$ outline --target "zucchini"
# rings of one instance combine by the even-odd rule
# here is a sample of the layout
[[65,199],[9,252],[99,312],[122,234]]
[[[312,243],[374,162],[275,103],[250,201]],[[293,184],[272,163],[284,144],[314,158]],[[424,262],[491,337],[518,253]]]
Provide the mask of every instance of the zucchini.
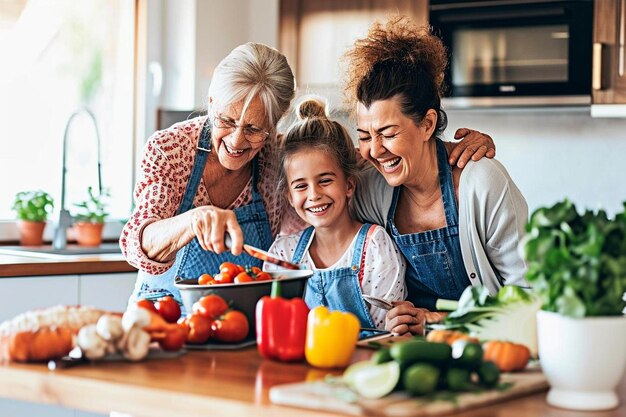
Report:
[[395,344],[390,348],[390,354],[393,359],[404,365],[411,364],[418,362],[426,362],[436,364],[443,364],[448,363],[451,359],[451,347],[444,343],[435,343],[418,340],[409,340],[411,341],[402,342]]

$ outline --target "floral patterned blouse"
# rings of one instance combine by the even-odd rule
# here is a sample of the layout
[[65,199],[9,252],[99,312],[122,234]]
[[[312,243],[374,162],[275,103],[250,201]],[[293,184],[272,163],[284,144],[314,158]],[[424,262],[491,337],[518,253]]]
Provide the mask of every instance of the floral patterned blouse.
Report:
[[[134,192],[135,209],[122,231],[120,239],[120,246],[129,264],[151,275],[161,274],[171,267],[175,261],[161,263],[148,258],[141,248],[141,233],[146,226],[154,222],[175,216],[183,197],[188,180],[190,178],[197,147],[202,129],[207,117],[203,116],[175,124],[167,129],[155,132],[145,144],[138,180]],[[277,144],[269,139],[259,154],[259,177],[258,190],[262,197],[269,219],[272,234],[276,237],[280,232],[291,233],[301,230],[305,226],[288,204],[285,198],[277,193]],[[252,183],[251,178],[240,194],[230,206],[221,208],[232,209],[252,203]],[[194,199],[194,206],[211,205],[205,184],[201,181]]]

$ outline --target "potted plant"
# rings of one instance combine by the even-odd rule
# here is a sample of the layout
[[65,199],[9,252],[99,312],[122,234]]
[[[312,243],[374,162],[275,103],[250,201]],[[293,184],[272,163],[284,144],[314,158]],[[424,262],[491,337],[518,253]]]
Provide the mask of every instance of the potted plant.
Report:
[[533,213],[527,226],[527,235],[522,244],[523,252],[528,265],[527,279],[542,299],[542,310],[537,313],[539,358],[544,372],[551,386],[547,399],[549,404],[563,408],[585,410],[601,410],[617,407],[619,401],[614,389],[623,377],[626,364],[626,301],[623,294],[626,290],[626,202],[623,211],[610,220],[604,211],[579,213],[570,201],[565,200],[549,208],[540,208]]
[[18,224],[20,231],[20,244],[26,246],[39,246],[43,244],[43,234],[48,216],[51,212],[54,206],[53,198],[46,192],[42,191],[23,191],[16,194],[12,208],[16,213],[19,220]]
[[102,233],[104,221],[108,214],[105,210],[106,205],[104,201],[110,195],[108,191],[104,190],[98,195],[95,194],[91,185],[88,189],[88,198],[81,202],[73,204],[78,209],[74,215],[75,222],[73,227],[75,232],[76,239],[79,245],[84,246],[99,246],[102,241]]

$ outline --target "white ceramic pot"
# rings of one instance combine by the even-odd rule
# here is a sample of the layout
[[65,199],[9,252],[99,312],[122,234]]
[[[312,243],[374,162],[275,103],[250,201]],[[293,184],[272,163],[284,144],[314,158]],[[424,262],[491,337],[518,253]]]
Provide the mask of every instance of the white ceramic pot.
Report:
[[618,407],[619,401],[615,389],[623,376],[626,365],[626,316],[606,317],[594,317],[575,319],[551,312],[539,311],[537,317],[539,358],[541,365],[551,387],[546,400],[552,406],[576,410],[604,410]]

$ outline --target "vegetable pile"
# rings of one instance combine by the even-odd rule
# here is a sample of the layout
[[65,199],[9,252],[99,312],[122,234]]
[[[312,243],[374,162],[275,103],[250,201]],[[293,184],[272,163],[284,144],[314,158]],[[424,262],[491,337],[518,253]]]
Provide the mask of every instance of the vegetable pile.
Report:
[[476,391],[496,387],[499,381],[500,371],[494,362],[484,360],[482,345],[464,340],[457,340],[451,345],[438,342],[429,342],[420,337],[394,344],[391,348],[383,348],[377,351],[369,361],[355,363],[345,370],[343,382],[361,396],[367,398],[379,398],[390,393],[393,389],[402,389],[413,395],[420,396],[443,390],[455,392]]
[[617,214],[613,220],[609,219],[603,209],[595,213],[587,210],[581,216],[570,201],[564,200],[549,208],[539,208],[533,213],[527,226],[527,234],[522,244],[524,256],[528,265],[527,279],[542,299],[544,310],[551,311],[575,318],[590,316],[608,316],[621,315],[626,307],[624,296],[626,289],[626,203],[624,203],[624,212]]
[[431,329],[456,330],[466,333],[482,341],[497,340],[507,341],[521,344],[528,347],[533,357],[537,357],[537,338],[536,315],[541,305],[541,300],[532,293],[516,286],[503,286],[496,296],[490,296],[487,288],[469,286],[462,294],[459,300],[457,309],[449,314],[442,323],[429,325]]

